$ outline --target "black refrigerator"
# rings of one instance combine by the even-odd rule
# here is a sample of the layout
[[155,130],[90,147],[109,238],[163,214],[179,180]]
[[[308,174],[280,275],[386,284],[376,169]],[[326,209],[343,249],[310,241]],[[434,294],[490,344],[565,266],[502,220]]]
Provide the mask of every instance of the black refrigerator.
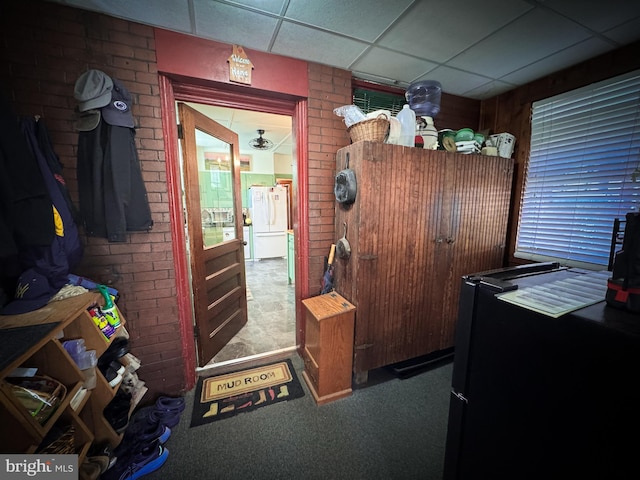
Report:
[[607,306],[603,300],[556,317],[499,299],[499,294],[529,287],[551,285],[587,273],[582,270],[561,267],[554,263],[544,263],[479,273],[462,278],[445,457],[444,479],[511,479],[640,479],[640,316]]

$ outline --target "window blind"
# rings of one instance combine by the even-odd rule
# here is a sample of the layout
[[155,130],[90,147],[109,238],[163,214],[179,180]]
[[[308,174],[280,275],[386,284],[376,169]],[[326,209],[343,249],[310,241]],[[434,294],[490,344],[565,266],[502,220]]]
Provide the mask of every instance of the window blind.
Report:
[[407,102],[404,96],[398,95],[360,88],[355,88],[353,94],[353,103],[359,107],[365,114],[377,110],[389,110],[394,117],[402,108],[403,106]]
[[640,70],[534,103],[532,107],[532,131],[530,157],[527,168],[520,213],[515,256],[536,261],[559,260],[566,264],[596,268],[608,265],[612,231],[615,218],[623,218],[627,212],[638,211],[640,200],[640,176],[634,181],[636,169],[640,167]]

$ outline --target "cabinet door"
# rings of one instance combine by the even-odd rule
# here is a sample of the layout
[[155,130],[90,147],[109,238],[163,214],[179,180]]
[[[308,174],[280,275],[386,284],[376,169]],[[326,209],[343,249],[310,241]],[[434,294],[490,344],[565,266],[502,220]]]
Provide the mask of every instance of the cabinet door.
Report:
[[[341,236],[347,223],[347,239],[351,246],[351,258],[337,260],[336,275],[336,290],[357,306],[354,370],[360,372],[421,355],[439,347],[440,326],[435,319],[445,288],[438,278],[444,274],[436,270],[443,265],[438,257],[442,248],[437,242],[440,237],[445,186],[446,155],[436,152],[430,153],[420,149],[365,142],[359,142],[339,151],[338,169],[344,168],[347,153],[350,153],[350,166],[355,172],[358,183],[356,201],[351,207],[340,206],[336,208],[336,236]],[[438,299],[435,305],[431,299]]]
[[513,160],[498,157],[456,154],[448,157],[443,215],[443,221],[441,225],[442,247],[438,260],[441,265],[439,269],[441,283],[446,286],[443,296],[442,309],[439,316],[442,320],[442,348],[452,346],[457,315],[460,290],[460,280],[463,275],[498,268],[503,266],[513,169]]

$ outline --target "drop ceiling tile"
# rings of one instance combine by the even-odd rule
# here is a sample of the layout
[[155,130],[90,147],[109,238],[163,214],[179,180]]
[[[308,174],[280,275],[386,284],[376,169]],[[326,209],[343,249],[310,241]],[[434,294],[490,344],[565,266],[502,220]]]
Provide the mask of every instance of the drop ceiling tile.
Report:
[[416,81],[425,80],[435,80],[441,83],[443,92],[454,95],[460,95],[469,90],[487,83],[492,79],[444,66],[440,66],[431,71],[427,74],[417,79]]
[[603,32],[621,24],[630,19],[640,17],[640,2],[627,0],[608,0],[604,1],[584,0],[545,0],[542,4],[546,7],[550,8],[598,32]]
[[266,51],[275,32],[278,20],[273,17],[253,12],[237,7],[210,1],[200,0],[194,0],[194,9],[196,21],[196,35],[231,44],[238,44],[248,48],[252,48],[257,50]]
[[[251,8],[268,12],[275,14],[281,14],[283,8],[286,3],[286,0],[232,0],[224,3],[238,4],[240,6],[246,6]],[[209,1],[213,1],[217,3],[216,0],[206,0]]]
[[603,33],[604,36],[611,39],[621,45],[625,45],[640,40],[640,18],[636,18]]
[[191,25],[188,6],[188,0],[138,0],[134,1],[120,0],[65,0],[65,4],[88,10],[100,12],[119,18],[130,19],[140,23],[183,32],[191,32]]
[[559,52],[502,77],[501,80],[517,85],[522,85],[581,62],[604,53],[614,48],[612,45],[593,36],[592,38],[573,46]]
[[395,0],[391,2],[387,0],[353,0],[345,2],[344,0],[325,0],[321,2],[310,2],[306,0],[291,0],[286,12],[286,17],[294,20],[359,39],[372,42],[411,4],[413,0]]
[[590,36],[589,32],[585,29],[559,15],[552,12],[539,9],[531,11],[448,62],[448,65],[494,78],[500,78],[512,72],[544,58],[572,45],[585,40]]
[[384,49],[373,47],[356,62],[352,65],[352,70],[365,72],[389,79],[393,79],[400,82],[410,83],[413,79],[425,74],[437,66],[437,64],[399,53],[395,53],[391,54]]
[[378,45],[424,58],[436,62],[444,62],[484,38],[496,29],[507,24],[532,8],[530,4],[521,0],[490,0],[453,3],[449,0],[432,0],[428,2],[419,2],[379,40]]
[[347,69],[352,62],[363,52],[367,45],[364,43],[289,22],[284,20],[279,30],[271,51],[275,53],[309,61]]
[[464,93],[463,97],[480,100],[487,99],[506,92],[513,89],[514,85],[497,80],[492,80],[485,84],[468,91]]

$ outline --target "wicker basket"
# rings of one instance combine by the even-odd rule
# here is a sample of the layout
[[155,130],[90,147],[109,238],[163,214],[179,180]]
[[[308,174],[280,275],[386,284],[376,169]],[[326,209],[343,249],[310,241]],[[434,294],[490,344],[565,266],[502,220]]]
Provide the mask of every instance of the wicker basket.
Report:
[[381,115],[376,118],[362,121],[350,126],[347,130],[353,143],[360,141],[368,141],[381,143],[385,141],[389,133],[390,123],[386,116],[387,115]]

